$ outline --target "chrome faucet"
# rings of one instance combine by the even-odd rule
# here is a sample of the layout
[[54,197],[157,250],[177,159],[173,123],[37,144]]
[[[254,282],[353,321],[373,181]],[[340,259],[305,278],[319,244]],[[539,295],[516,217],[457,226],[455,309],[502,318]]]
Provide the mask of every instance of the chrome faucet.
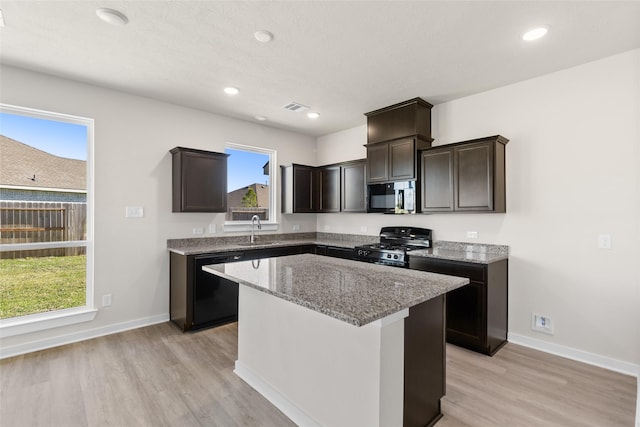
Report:
[[255,243],[255,232],[256,222],[257,224],[257,228],[261,230],[261,226],[260,219],[257,214],[252,216],[251,221],[251,227],[252,225],[251,232],[250,242],[251,244]]

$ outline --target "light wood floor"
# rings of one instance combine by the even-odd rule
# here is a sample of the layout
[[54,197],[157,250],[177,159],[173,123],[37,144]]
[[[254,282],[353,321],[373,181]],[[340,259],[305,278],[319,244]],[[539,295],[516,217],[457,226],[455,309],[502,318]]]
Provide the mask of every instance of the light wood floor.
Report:
[[[237,324],[184,335],[170,322],[0,361],[0,423],[1,427],[44,426],[271,426],[284,427],[295,425],[257,393],[231,372],[236,358]],[[447,395],[443,400],[443,416],[436,427],[469,426],[634,426],[636,379],[508,343],[493,359],[452,346],[447,347]]]

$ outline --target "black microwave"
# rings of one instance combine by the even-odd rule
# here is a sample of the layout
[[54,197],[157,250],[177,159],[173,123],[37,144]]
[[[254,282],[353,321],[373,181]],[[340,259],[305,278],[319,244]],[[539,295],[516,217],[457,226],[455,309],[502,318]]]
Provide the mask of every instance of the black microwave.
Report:
[[368,203],[367,212],[372,213],[407,214],[416,213],[416,181],[402,181],[397,182],[368,185]]

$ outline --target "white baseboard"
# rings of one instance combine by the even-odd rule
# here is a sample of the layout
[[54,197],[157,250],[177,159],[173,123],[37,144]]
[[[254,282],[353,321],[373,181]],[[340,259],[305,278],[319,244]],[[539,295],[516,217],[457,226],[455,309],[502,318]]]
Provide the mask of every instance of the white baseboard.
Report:
[[309,416],[301,409],[285,396],[281,394],[278,390],[273,387],[240,361],[236,359],[234,373],[253,388],[275,406],[296,424],[301,427],[320,427],[322,426]]
[[55,347],[99,337],[129,330],[169,321],[169,313],[143,318],[92,329],[85,330],[69,334],[26,343],[12,346],[4,346],[0,347],[0,359],[11,357]]
[[637,385],[636,404],[636,427],[640,427],[640,365],[622,361],[608,357],[580,350],[517,334],[508,333],[508,342],[516,344],[581,362],[635,377]]
[[640,371],[640,365],[622,361],[608,357],[561,345],[513,333],[508,333],[508,342],[520,345],[563,357],[628,375],[638,378]]

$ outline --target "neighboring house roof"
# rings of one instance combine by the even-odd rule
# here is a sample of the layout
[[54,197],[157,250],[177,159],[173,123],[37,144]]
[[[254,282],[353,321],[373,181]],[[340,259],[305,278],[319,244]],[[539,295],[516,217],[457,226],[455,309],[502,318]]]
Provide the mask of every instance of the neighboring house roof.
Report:
[[237,189],[228,193],[227,204],[229,208],[241,207],[242,205],[241,201],[243,197],[246,193],[249,188],[253,188],[256,193],[258,202],[258,207],[265,207],[265,208],[269,206],[269,186],[265,184],[254,183],[248,186]]
[[0,186],[16,186],[23,187],[76,190],[86,190],[86,161],[66,158],[53,155],[2,135],[0,135]]

